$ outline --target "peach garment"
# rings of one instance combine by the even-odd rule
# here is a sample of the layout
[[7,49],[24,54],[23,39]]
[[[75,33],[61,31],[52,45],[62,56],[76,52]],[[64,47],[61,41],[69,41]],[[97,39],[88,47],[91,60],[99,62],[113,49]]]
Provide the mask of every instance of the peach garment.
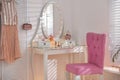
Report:
[[6,61],[7,63],[11,63],[15,61],[16,59],[21,57],[19,43],[18,35],[17,24],[17,12],[15,6],[15,0],[9,0],[11,1],[6,0],[2,0],[2,23],[1,32],[0,37],[1,35],[0,40],[0,60]]

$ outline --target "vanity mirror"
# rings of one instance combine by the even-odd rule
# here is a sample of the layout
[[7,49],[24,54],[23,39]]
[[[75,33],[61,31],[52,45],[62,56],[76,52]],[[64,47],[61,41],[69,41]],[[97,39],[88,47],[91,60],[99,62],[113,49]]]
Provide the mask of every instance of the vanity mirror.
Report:
[[32,39],[32,45],[35,43],[36,46],[36,43],[40,43],[41,44],[40,42],[42,42],[43,45],[44,41],[46,44],[46,40],[48,42],[50,41],[51,43],[51,39],[54,38],[54,41],[56,41],[60,40],[63,34],[64,24],[63,18],[62,11],[61,7],[60,7],[58,2],[55,2],[54,0],[50,0],[46,2],[43,6],[41,10],[40,15],[38,19],[37,26],[35,33]]
[[50,36],[51,35],[58,38],[61,38],[63,31],[63,19],[62,12],[59,5],[55,2],[55,1],[52,0],[48,1],[43,7],[40,15],[39,28],[41,26],[42,33],[45,38],[47,39],[49,35]]
[[39,40],[37,39],[41,37],[41,33],[42,35],[45,39],[49,39],[47,38],[51,35],[55,37],[53,38],[61,38],[62,36],[63,31],[64,27],[63,20],[62,11],[58,3],[52,0],[49,0],[49,1],[45,3],[41,10],[39,18],[37,23],[37,27],[34,35],[32,39],[32,41],[36,41],[36,39]]

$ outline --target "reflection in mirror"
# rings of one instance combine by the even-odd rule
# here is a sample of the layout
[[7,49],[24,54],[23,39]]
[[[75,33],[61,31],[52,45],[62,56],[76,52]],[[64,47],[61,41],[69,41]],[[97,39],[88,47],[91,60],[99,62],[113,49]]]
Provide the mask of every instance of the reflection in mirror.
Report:
[[42,20],[42,24],[41,24],[45,35],[43,36],[47,37],[49,35],[54,35],[53,32],[54,34],[53,30],[54,32],[53,28],[54,30],[53,21],[54,17],[53,19],[54,15],[53,17],[53,4],[49,4],[46,8],[42,15],[42,19],[40,20]]

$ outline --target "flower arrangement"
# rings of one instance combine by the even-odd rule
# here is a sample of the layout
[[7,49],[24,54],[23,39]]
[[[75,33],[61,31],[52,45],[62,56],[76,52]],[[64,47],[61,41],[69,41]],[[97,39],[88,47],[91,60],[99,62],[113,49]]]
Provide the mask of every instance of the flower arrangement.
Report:
[[54,36],[53,35],[49,35],[48,38],[49,41],[54,41]]
[[48,38],[48,39],[50,42],[50,46],[51,48],[55,48],[55,40],[53,35],[49,35]]

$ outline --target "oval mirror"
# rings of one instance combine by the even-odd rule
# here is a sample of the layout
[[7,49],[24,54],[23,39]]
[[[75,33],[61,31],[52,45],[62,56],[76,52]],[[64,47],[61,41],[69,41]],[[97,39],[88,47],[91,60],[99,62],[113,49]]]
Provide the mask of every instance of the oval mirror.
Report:
[[45,38],[48,38],[48,36],[53,35],[55,37],[60,38],[62,36],[63,30],[63,18],[60,7],[59,7],[57,3],[53,1],[50,1],[46,3],[42,9],[40,16],[40,25],[38,26],[41,26],[42,33]]

